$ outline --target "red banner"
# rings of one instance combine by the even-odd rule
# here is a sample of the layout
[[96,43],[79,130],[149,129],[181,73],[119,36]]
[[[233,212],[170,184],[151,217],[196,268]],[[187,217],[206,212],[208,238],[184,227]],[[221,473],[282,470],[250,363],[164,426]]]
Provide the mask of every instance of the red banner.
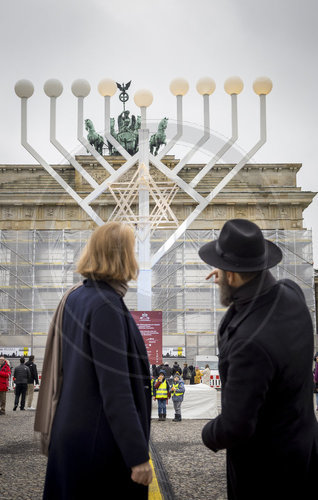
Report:
[[147,351],[150,364],[154,364],[158,365],[162,363],[162,311],[130,311],[142,335]]

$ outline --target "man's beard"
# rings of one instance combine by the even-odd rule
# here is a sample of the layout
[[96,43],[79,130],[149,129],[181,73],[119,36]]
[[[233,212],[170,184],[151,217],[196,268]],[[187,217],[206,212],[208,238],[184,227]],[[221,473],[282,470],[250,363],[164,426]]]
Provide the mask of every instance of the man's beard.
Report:
[[223,306],[227,307],[231,304],[233,300],[232,297],[234,289],[230,286],[227,279],[226,272],[222,270],[219,270],[219,291],[220,301]]

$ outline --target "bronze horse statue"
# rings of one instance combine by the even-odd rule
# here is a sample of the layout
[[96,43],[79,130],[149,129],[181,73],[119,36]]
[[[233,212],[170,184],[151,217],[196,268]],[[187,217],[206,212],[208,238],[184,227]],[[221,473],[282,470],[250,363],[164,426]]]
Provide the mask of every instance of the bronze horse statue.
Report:
[[151,154],[157,155],[160,147],[162,145],[166,145],[166,136],[165,131],[167,127],[168,120],[169,119],[165,117],[159,122],[157,133],[153,134],[150,138],[149,145]]
[[100,155],[103,155],[103,146],[106,145],[102,136],[96,132],[93,123],[90,119],[85,119],[85,127],[88,132],[87,139],[89,143],[93,146]]

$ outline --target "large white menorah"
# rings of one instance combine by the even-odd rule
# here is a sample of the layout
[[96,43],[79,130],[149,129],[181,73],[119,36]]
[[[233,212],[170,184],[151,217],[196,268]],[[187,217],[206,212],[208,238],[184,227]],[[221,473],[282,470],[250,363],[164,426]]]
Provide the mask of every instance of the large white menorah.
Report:
[[[34,92],[33,84],[27,80],[19,80],[15,86],[15,92],[21,99],[21,142],[24,147],[63,188],[98,226],[105,223],[90,205],[106,190],[112,191],[112,186],[119,183],[121,177],[137,164],[138,169],[133,181],[118,200],[122,220],[127,220],[137,225],[138,243],[138,257],[140,269],[138,280],[138,310],[151,310],[152,282],[152,268],[182,235],[207,206],[246,164],[266,141],[266,95],[272,90],[272,83],[266,76],[254,80],[253,88],[260,100],[260,137],[256,144],[250,149],[208,195],[204,197],[195,189],[197,185],[234,144],[238,138],[238,125],[237,98],[243,88],[243,81],[237,77],[230,77],[224,84],[225,91],[231,96],[232,135],[199,172],[190,183],[186,183],[178,174],[194,155],[210,139],[210,116],[209,99],[215,88],[215,81],[210,78],[203,78],[197,82],[197,89],[203,98],[203,135],[183,157],[173,169],[168,168],[162,160],[167,153],[183,138],[183,97],[189,89],[187,81],[179,78],[172,81],[170,85],[171,92],[177,97],[177,133],[157,156],[150,153],[146,111],[153,101],[152,93],[147,90],[137,91],[134,96],[135,104],[140,108],[141,122],[139,133],[139,148],[136,154],[132,155],[112,136],[110,129],[110,102],[117,89],[116,83],[109,79],[103,79],[97,87],[104,100],[105,111],[104,138],[123,156],[123,163],[117,170],[85,139],[83,131],[84,117],[84,100],[90,93],[90,84],[85,80],[76,80],[72,85],[72,91],[77,99],[77,139],[109,174],[105,181],[98,184],[92,177],[78,162],[74,156],[63,147],[56,137],[56,102],[63,90],[62,83],[54,79],[46,81],[44,91],[50,99],[50,142],[89,184],[92,190],[88,196],[81,198],[78,194],[27,141],[27,102]],[[151,228],[160,226],[161,217],[166,213],[173,198],[171,194],[176,192],[174,186],[182,190],[196,202],[196,206],[192,212],[173,232],[166,242],[152,255],[150,249]],[[168,198],[163,197],[152,181],[149,171],[150,164],[158,169],[174,187],[169,188]],[[138,216],[132,217],[131,200],[138,199]],[[150,212],[150,198],[155,191],[158,196],[152,198],[156,205],[155,211]]]

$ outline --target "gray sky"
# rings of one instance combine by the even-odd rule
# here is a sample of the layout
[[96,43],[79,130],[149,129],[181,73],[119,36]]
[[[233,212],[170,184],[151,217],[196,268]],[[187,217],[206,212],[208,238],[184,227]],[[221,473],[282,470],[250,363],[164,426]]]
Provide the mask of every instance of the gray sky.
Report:
[[[158,119],[165,116],[175,120],[175,99],[169,92],[170,81],[179,75],[189,80],[190,90],[184,100],[184,120],[199,125],[202,121],[202,101],[195,89],[196,81],[203,76],[211,76],[216,82],[217,88],[211,99],[211,129],[222,136],[230,136],[230,100],[223,88],[224,81],[231,75],[238,75],[244,80],[244,91],[239,97],[239,146],[247,152],[259,138],[258,98],[251,89],[254,79],[265,74],[273,80],[273,90],[267,99],[267,143],[253,158],[259,162],[301,162],[303,167],[298,175],[298,185],[304,190],[318,191],[318,180],[315,149],[318,135],[318,109],[316,96],[318,81],[317,51],[318,43],[318,9],[316,0],[160,0],[39,0],[16,0],[9,2],[2,1],[0,7],[0,45],[2,66],[0,108],[1,163],[35,163],[20,143],[20,103],[14,92],[14,86],[17,80],[25,78],[34,82],[35,92],[29,103],[29,141],[47,161],[54,163],[60,160],[60,155],[49,143],[49,100],[43,92],[43,85],[48,78],[59,78],[63,83],[64,91],[58,102],[57,137],[67,149],[73,151],[79,146],[76,137],[76,100],[69,89],[76,78],[86,78],[90,83],[93,91],[85,101],[85,116],[90,117],[99,131],[103,129],[103,101],[97,90],[98,81],[107,76],[123,83],[132,79],[130,109],[137,114],[132,98],[135,91],[141,88],[148,88],[154,93],[154,101],[148,112],[149,119]],[[316,266],[318,268],[318,195],[310,208],[305,211],[305,227],[313,228]],[[115,116],[121,110],[116,95],[112,100],[112,112]]]

